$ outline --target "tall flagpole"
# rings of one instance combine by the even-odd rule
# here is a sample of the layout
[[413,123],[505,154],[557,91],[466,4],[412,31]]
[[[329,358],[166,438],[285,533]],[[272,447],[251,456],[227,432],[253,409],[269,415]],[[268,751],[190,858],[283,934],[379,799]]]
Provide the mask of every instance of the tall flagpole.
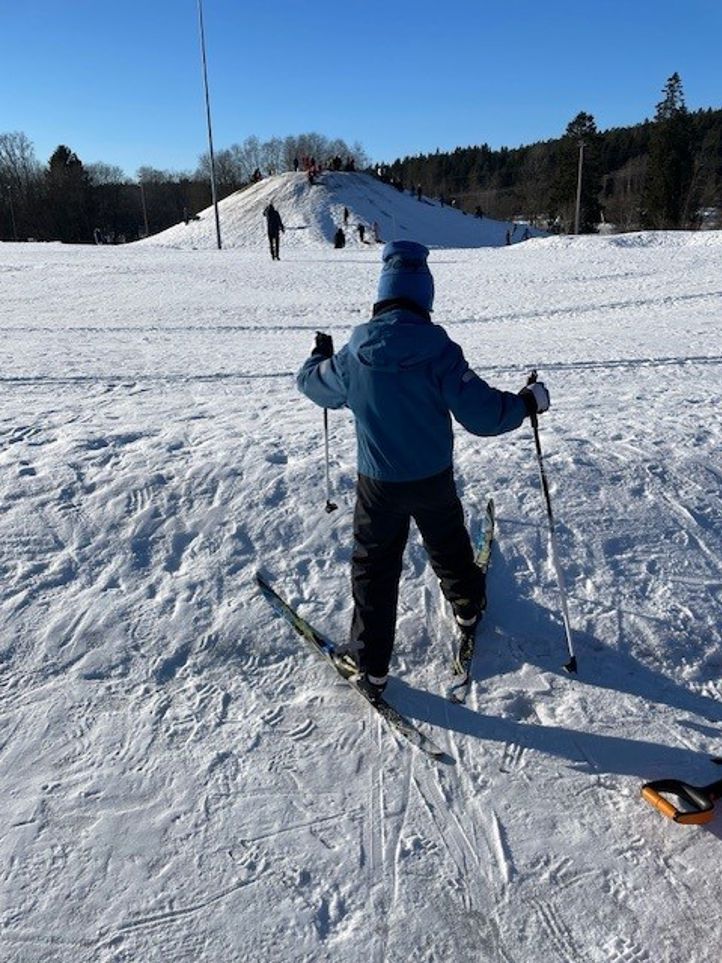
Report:
[[207,70],[207,65],[202,0],[198,0],[198,7],[199,27],[204,84],[210,161],[210,171],[212,198],[215,214],[217,244],[218,250],[222,248],[221,234],[216,185],[214,151],[213,146],[210,103]]

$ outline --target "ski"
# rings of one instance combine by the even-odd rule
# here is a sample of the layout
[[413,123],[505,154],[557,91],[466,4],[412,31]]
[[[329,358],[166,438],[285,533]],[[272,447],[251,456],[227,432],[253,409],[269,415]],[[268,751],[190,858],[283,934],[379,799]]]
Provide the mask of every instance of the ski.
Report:
[[431,757],[438,759],[448,759],[447,754],[413,724],[384,699],[373,700],[352,681],[357,669],[352,663],[337,653],[335,646],[304,619],[275,591],[261,574],[257,572],[256,581],[262,593],[276,613],[288,622],[295,631],[308,643],[315,653],[326,660],[335,670],[341,678],[377,712],[392,729],[414,746]]
[[[472,632],[461,632],[461,640],[458,653],[455,658],[453,664],[454,680],[450,686],[448,695],[451,700],[458,703],[464,703],[467,696],[470,684],[470,674],[478,629],[483,617],[483,612]],[[486,576],[488,570],[495,533],[495,508],[493,499],[489,498],[486,507],[483,534],[474,561]]]

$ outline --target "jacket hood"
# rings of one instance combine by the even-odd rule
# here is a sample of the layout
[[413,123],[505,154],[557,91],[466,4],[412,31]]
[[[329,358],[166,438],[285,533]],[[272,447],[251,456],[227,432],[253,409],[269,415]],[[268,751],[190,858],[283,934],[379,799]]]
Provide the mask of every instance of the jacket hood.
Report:
[[397,308],[380,314],[372,320],[355,328],[349,342],[349,349],[362,365],[378,371],[401,372],[421,367],[440,354],[450,339],[443,328],[408,310]]

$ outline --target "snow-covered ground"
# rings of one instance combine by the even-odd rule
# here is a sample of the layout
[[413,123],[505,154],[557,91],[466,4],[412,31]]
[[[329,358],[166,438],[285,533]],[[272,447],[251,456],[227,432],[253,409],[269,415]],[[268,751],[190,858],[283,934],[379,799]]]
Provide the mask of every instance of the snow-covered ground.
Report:
[[541,427],[579,664],[578,678],[561,671],[566,653],[530,428],[490,441],[457,432],[457,479],[475,531],[488,493],[496,498],[499,528],[469,705],[453,706],[444,697],[452,646],[447,615],[416,534],[407,549],[390,699],[446,749],[454,761],[440,765],[397,741],[372,712],[271,612],[253,584],[259,566],[302,613],[332,638],[345,639],[350,615],[348,581],[355,458],[353,424],[347,412],[331,413],[331,480],[339,511],[326,515],[321,412],[296,393],[293,376],[320,328],[341,344],[375,298],[379,248],[332,250],[321,233],[302,245],[287,231],[279,264],[267,256],[262,222],[255,242],[214,252],[209,227],[197,252],[147,243],[116,249],[0,244],[0,892],[0,957],[8,963],[186,963],[228,961],[491,963],[718,963],[720,952],[722,816],[706,827],[676,826],[639,799],[642,781],[667,775],[702,784],[721,778],[722,664],[722,420],[722,236],[718,233],[541,239],[510,247],[433,250],[437,313],[482,377],[515,391],[536,366],[554,399]]

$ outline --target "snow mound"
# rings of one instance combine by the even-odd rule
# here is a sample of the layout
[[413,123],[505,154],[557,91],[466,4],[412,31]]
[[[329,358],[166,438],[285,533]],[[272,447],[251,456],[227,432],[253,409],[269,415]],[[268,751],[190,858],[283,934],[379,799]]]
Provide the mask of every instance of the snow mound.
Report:
[[[327,172],[319,176],[312,186],[303,173],[286,173],[269,177],[228,197],[218,204],[223,246],[231,248],[255,248],[266,243],[263,211],[271,201],[278,210],[286,227],[281,248],[329,247],[339,226],[345,230],[347,246],[360,247],[375,243],[373,224],[377,225],[376,237],[382,242],[406,237],[436,248],[472,248],[505,246],[508,232],[513,243],[529,237],[543,236],[543,232],[517,224],[469,215],[434,200],[399,191],[367,174]],[[211,249],[217,245],[214,210],[210,206],[187,224],[181,223],[139,243],[182,249]],[[361,241],[358,226],[365,226],[365,239]],[[344,223],[344,208],[349,212]]]
[[547,240],[548,246],[561,250],[591,248],[599,249],[601,245],[610,248],[635,249],[678,249],[690,247],[715,247],[722,246],[722,231],[643,231],[625,234],[611,235],[583,235],[579,236],[567,235],[553,237]]

